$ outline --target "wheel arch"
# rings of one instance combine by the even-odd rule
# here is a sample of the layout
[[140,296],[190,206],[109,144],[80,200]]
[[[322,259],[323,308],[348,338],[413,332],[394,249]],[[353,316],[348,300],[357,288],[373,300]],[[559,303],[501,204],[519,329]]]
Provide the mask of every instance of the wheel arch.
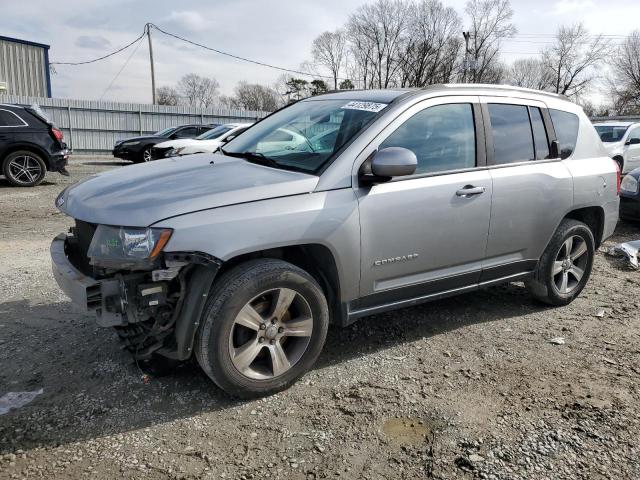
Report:
[[32,153],[37,154],[44,162],[48,171],[51,167],[48,153],[42,148],[34,144],[26,143],[18,143],[9,145],[6,149],[2,151],[0,165],[3,165],[7,157],[12,153],[19,151],[28,151]]
[[599,206],[590,206],[572,210],[565,215],[563,219],[570,218],[586,224],[591,230],[594,236],[595,243],[596,249],[601,245],[604,228],[605,213],[603,208]]
[[226,260],[221,267],[218,275],[246,261],[261,258],[276,258],[293,264],[309,273],[320,285],[327,299],[330,311],[330,322],[342,324],[346,321],[346,311],[341,300],[340,277],[336,260],[330,248],[323,244],[317,243],[307,243],[305,244],[296,244],[254,251],[238,255]]

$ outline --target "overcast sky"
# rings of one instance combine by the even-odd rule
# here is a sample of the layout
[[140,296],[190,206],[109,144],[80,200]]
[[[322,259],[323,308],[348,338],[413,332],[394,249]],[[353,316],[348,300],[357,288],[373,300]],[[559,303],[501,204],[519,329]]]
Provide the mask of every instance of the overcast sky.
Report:
[[[81,61],[103,55],[132,41],[141,33],[146,22],[152,22],[167,30],[215,48],[268,63],[296,69],[308,58],[312,40],[322,32],[343,26],[351,12],[367,0],[240,0],[228,1],[180,0],[57,0],[54,8],[50,0],[1,0],[0,35],[50,44],[50,61]],[[640,26],[640,0],[511,0],[515,14],[513,20],[520,34],[553,34],[559,25],[583,21],[592,33],[625,34]],[[57,74],[52,76],[53,96],[86,99],[97,99],[104,95],[104,99],[135,102],[151,102],[148,50],[146,40],[139,47],[110,89],[104,93],[133,50],[128,50],[99,63],[82,66],[56,66]],[[157,86],[174,85],[183,74],[191,72],[214,77],[220,82],[222,93],[229,94],[239,80],[273,84],[282,72],[238,61],[185,44],[154,31],[154,48]],[[503,60],[508,62],[519,56],[530,56],[544,46],[544,38],[531,39],[517,37],[504,43]],[[445,5],[455,7],[462,15],[465,0],[444,0]]]

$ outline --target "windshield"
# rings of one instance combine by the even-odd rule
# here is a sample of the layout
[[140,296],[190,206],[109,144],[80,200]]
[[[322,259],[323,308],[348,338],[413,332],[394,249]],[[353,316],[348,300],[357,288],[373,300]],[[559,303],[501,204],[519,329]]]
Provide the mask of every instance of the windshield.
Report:
[[154,136],[158,136],[163,137],[168,136],[177,128],[175,127],[168,127],[153,134]]
[[621,141],[629,127],[622,125],[618,126],[606,125],[595,125],[595,128],[601,139],[601,141],[609,143]]
[[222,125],[207,131],[196,138],[196,139],[201,140],[209,140],[219,138],[219,137],[233,129],[235,127],[227,126]]
[[370,102],[342,100],[314,100],[298,102],[271,115],[228,143],[224,148],[223,153],[254,158],[258,155],[271,165],[310,173],[318,171],[336,152],[369,124],[373,119],[387,104]]

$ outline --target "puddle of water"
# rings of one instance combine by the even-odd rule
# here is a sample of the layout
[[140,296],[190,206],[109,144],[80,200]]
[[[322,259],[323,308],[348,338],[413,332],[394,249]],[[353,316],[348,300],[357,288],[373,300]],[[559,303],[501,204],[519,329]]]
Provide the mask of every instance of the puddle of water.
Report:
[[405,417],[395,417],[387,420],[382,427],[382,431],[389,440],[394,443],[400,445],[415,445],[427,443],[432,432],[432,428],[421,419]]

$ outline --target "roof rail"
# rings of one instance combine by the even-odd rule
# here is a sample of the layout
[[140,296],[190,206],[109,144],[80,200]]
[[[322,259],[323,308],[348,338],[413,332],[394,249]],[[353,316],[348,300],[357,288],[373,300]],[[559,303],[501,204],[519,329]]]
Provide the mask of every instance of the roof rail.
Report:
[[475,88],[494,90],[511,91],[517,91],[521,92],[548,96],[568,101],[572,101],[566,95],[539,90],[503,84],[491,84],[471,83],[473,84],[465,83],[450,83],[441,85],[449,88],[466,88],[470,89]]

